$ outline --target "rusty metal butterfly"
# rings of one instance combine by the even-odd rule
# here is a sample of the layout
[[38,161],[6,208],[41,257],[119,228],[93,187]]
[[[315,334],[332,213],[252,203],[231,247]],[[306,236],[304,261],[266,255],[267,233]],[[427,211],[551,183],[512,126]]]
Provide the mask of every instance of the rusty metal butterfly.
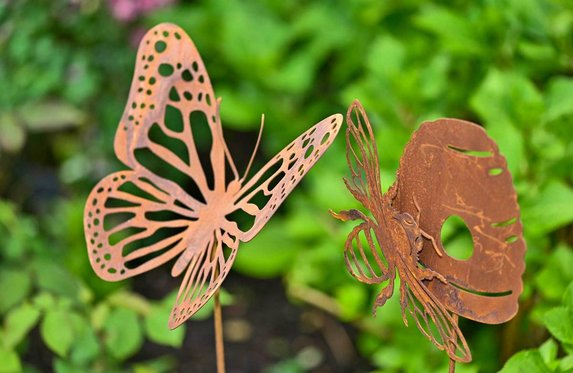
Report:
[[[85,209],[84,226],[90,261],[96,273],[105,280],[118,281],[146,272],[176,258],[171,274],[175,276],[184,275],[169,321],[169,328],[177,327],[199,310],[219,288],[232,266],[240,241],[249,241],[258,233],[288,195],[330,145],[339,131],[342,121],[341,114],[333,115],[321,121],[288,145],[251,178],[247,176],[255,151],[244,173],[240,176],[224,140],[219,112],[220,100],[216,100],[206,69],[194,44],[183,30],[173,24],[161,24],[150,30],[141,41],[128,102],[116,133],[115,154],[130,170],[116,172],[106,177],[95,186],[88,198]],[[200,133],[210,138],[210,144],[196,144]],[[201,157],[200,145],[207,145],[207,156]],[[243,214],[237,219],[235,213]]]
[[[382,289],[375,301],[373,311],[382,306],[393,294],[396,272],[400,278],[400,301],[404,323],[408,326],[408,314],[413,318],[419,330],[441,350],[445,350],[452,361],[465,362],[471,361],[471,352],[457,323],[458,315],[480,322],[495,324],[505,322],[515,315],[518,305],[517,301],[522,289],[521,276],[524,270],[525,246],[516,195],[505,159],[483,129],[472,123],[454,119],[444,119],[423,123],[410,140],[401,159],[396,181],[384,195],[381,190],[377,147],[370,123],[361,104],[357,100],[348,109],[346,137],[348,163],[352,177],[344,180],[348,189],[361,204],[372,213],[372,218],[357,210],[331,212],[337,219],[363,221],[350,233],[345,245],[344,255],[348,271],[360,281],[369,284],[382,284]],[[452,215],[461,216],[471,232],[474,249],[473,254],[466,260],[458,260],[448,255],[443,246],[440,233],[445,220]]]

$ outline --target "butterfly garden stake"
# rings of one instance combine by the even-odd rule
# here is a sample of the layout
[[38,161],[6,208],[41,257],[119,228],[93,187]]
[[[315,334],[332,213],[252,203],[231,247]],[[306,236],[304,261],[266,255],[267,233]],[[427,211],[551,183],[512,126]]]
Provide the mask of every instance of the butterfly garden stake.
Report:
[[[116,133],[114,147],[117,157],[130,169],[110,174],[96,185],[87,199],[84,215],[84,227],[90,262],[96,273],[105,280],[118,281],[143,273],[175,259],[170,274],[183,277],[168,325],[172,330],[188,319],[215,295],[215,332],[217,343],[217,364],[219,372],[224,370],[221,317],[218,290],[233,264],[240,241],[247,242],[257,234],[296,185],[332,143],[342,123],[342,116],[337,114],[324,119],[292,142],[252,177],[247,178],[261,134],[246,170],[240,176],[223,137],[219,110],[221,101],[216,99],[206,70],[194,44],[183,30],[172,24],[160,24],[149,31],[141,41],[128,101]],[[199,134],[209,137],[209,144],[198,144]],[[208,153],[202,158],[199,145],[207,145]],[[236,214],[242,215],[242,219],[236,219]]]
[[[498,324],[510,319],[517,313],[518,299],[522,289],[521,276],[524,270],[525,246],[516,195],[505,160],[494,141],[489,138],[483,128],[469,122],[455,119],[444,119],[423,123],[410,139],[401,158],[396,182],[382,195],[377,147],[371,125],[361,104],[356,100],[348,110],[346,137],[347,156],[351,177],[344,180],[349,191],[371,214],[371,217],[355,209],[331,214],[341,220],[360,220],[360,224],[351,231],[345,244],[344,257],[349,272],[361,282],[384,286],[374,302],[373,311],[382,306],[393,294],[396,273],[400,278],[400,301],[403,321],[408,326],[408,317],[412,318],[421,333],[440,349],[446,351],[450,359],[450,371],[455,370],[455,362],[471,362],[471,352],[457,322],[459,316],[485,323]],[[454,215],[463,219],[472,235],[473,253],[467,260],[460,260],[448,255],[441,241],[441,229],[446,219]]]

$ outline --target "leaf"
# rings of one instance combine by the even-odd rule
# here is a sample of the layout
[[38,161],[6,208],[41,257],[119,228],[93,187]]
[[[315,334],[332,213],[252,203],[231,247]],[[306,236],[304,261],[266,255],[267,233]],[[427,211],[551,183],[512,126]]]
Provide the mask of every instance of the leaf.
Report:
[[544,112],[544,102],[542,97],[535,86],[526,76],[511,72],[501,71],[495,68],[491,68],[482,83],[474,93],[470,100],[470,106],[488,123],[488,129],[492,126],[511,124],[517,128],[525,128],[534,126],[541,122],[541,117]]
[[71,323],[71,318],[69,312],[63,309],[57,309],[53,310],[48,310],[41,324],[40,330],[42,338],[48,347],[58,355],[64,357],[66,356],[74,340],[74,336],[73,327]]
[[27,303],[26,303],[10,311],[7,315],[4,322],[4,329],[2,345],[5,348],[11,349],[16,347],[36,324],[41,313],[33,306]]
[[573,268],[573,251],[568,247],[560,244],[551,254],[541,271],[537,273],[534,279],[534,283],[544,297],[550,300],[559,301],[563,296],[566,291],[567,287],[573,280],[573,272],[569,269]]
[[104,326],[105,334],[105,344],[109,353],[116,358],[120,360],[124,360],[138,351],[143,342],[143,333],[140,321],[135,311],[125,308],[115,308],[108,317]]
[[72,320],[76,337],[75,338],[70,354],[70,359],[73,363],[81,366],[85,366],[98,357],[101,351],[100,343],[97,336],[88,319],[86,319],[84,315],[74,313],[72,316]]
[[261,278],[270,278],[278,276],[288,271],[293,259],[297,252],[296,247],[290,238],[281,227],[283,223],[278,218],[274,218],[273,223],[263,229],[249,244],[245,249],[238,252],[233,268],[239,272],[252,277]]
[[526,234],[533,236],[540,236],[572,222],[573,220],[573,190],[567,185],[561,181],[553,180],[546,185],[537,196],[530,200],[526,201],[522,204],[522,218]]
[[545,325],[549,330],[553,336],[561,342],[567,344],[573,344],[573,309],[566,307],[557,307],[546,312],[543,320]]
[[551,121],[563,116],[573,114],[573,105],[571,105],[571,99],[573,96],[573,79],[565,77],[556,77],[550,81],[546,99],[546,104],[547,108],[545,114],[545,121]]
[[22,368],[19,356],[16,352],[9,349],[5,349],[0,346],[0,373],[14,373],[21,372]]
[[84,113],[67,103],[62,101],[45,101],[23,106],[18,111],[19,116],[25,126],[31,131],[39,131],[37,132],[59,130],[71,127],[79,126],[84,120]]
[[557,355],[559,347],[557,343],[552,339],[550,338],[539,347],[539,352],[545,364],[549,367],[553,368],[556,363]]
[[500,371],[500,373],[545,373],[550,372],[549,368],[545,364],[539,351],[535,350],[527,350],[525,351],[521,351],[511,357]]
[[42,289],[47,290],[56,294],[62,295],[68,298],[77,299],[79,298],[80,288],[78,280],[69,273],[66,267],[53,260],[39,259],[32,264],[37,278],[38,286]]
[[360,284],[347,284],[336,288],[336,300],[340,310],[340,318],[345,321],[353,320],[359,318],[362,314],[368,300],[368,290]]
[[31,282],[28,272],[23,270],[0,269],[0,314],[2,314],[25,299],[31,291]]
[[440,38],[446,48],[454,52],[464,55],[481,54],[482,48],[480,40],[476,37],[478,34],[469,21],[460,14],[457,14],[444,7],[428,6],[419,14],[414,19],[414,24],[425,30],[433,33]]
[[571,282],[565,291],[563,297],[562,302],[564,306],[568,307],[573,309],[573,282]]
[[9,153],[17,153],[23,146],[26,139],[26,133],[13,114],[8,112],[0,112],[0,132],[3,136],[0,136],[0,151],[5,151]]
[[183,325],[176,329],[172,330],[168,329],[167,321],[169,318],[171,310],[171,306],[161,306],[154,305],[151,308],[149,313],[144,318],[145,331],[150,340],[156,343],[163,345],[175,347],[181,347],[185,335],[186,325]]
[[141,295],[123,290],[121,290],[111,295],[108,299],[108,303],[113,306],[123,307],[134,311],[141,315],[145,315],[149,313],[151,306],[149,302],[143,297]]

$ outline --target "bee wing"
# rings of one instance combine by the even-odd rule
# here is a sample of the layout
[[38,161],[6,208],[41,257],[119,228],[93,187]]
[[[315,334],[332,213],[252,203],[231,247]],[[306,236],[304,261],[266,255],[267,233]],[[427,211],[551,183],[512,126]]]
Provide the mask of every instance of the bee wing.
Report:
[[214,231],[204,247],[192,252],[187,269],[179,289],[178,295],[172,310],[169,321],[169,328],[173,329],[179,326],[195,314],[215,293],[220,288],[221,284],[228,274],[235,259],[238,248],[239,241],[236,237],[220,229]]
[[363,107],[357,99],[352,104],[347,111],[346,120],[347,124],[346,137],[347,150],[346,154],[347,160],[352,177],[344,179],[345,184],[354,197],[362,203],[367,208],[373,212],[382,202],[382,196],[380,178],[380,171],[377,148],[375,138],[368,118]]
[[387,261],[379,247],[376,236],[374,233],[374,225],[371,220],[367,220],[354,228],[349,235],[345,243],[344,257],[347,268],[351,275],[361,282],[369,284],[378,284],[388,279],[391,275]]
[[464,337],[456,322],[447,310],[427,288],[421,280],[418,280],[407,268],[405,277],[401,274],[400,300],[402,308],[402,316],[406,325],[408,324],[405,312],[407,310],[414,320],[418,328],[435,346],[441,350],[445,350],[450,358],[458,362],[469,362],[472,358],[470,350]]

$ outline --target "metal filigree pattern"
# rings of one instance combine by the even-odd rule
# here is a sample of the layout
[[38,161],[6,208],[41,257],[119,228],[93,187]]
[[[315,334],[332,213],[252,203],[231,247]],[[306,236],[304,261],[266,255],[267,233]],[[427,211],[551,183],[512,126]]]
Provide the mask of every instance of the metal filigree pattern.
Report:
[[[374,304],[374,312],[393,295],[395,274],[400,277],[400,301],[404,323],[408,324],[408,314],[413,318],[419,330],[440,349],[445,350],[452,361],[465,362],[471,361],[471,352],[457,324],[457,315],[487,323],[502,323],[514,316],[517,310],[517,299],[522,289],[521,276],[524,270],[525,243],[523,239],[516,196],[505,160],[494,143],[480,126],[460,120],[446,119],[424,123],[408,143],[401,159],[396,181],[385,195],[381,190],[377,148],[370,123],[360,103],[356,100],[348,110],[346,136],[348,161],[351,177],[344,180],[348,190],[371,212],[372,218],[355,209],[331,214],[338,219],[363,221],[350,234],[345,245],[344,257],[349,272],[360,281],[369,284],[383,284],[382,289]],[[473,239],[474,253],[468,260],[458,260],[449,256],[442,245],[440,233],[445,220],[452,215],[460,216],[469,227]]]
[[[220,100],[216,99],[206,70],[198,52],[188,35],[174,24],[161,24],[150,30],[141,41],[133,80],[127,104],[115,136],[115,154],[130,170],[113,173],[98,183],[89,196],[85,206],[84,227],[90,261],[96,273],[105,280],[118,281],[152,269],[176,258],[171,272],[173,276],[185,274],[169,321],[170,329],[179,326],[205,304],[217,290],[229,272],[236,255],[240,241],[248,241],[256,235],[288,195],[331,144],[338,132],[342,121],[341,114],[332,115],[315,125],[288,145],[251,178],[247,179],[248,169],[240,176],[225,143],[219,113]],[[194,141],[200,132],[211,139],[210,144],[198,144]],[[203,158],[199,145],[208,146]],[[243,215],[239,223],[233,216],[238,213]]]

